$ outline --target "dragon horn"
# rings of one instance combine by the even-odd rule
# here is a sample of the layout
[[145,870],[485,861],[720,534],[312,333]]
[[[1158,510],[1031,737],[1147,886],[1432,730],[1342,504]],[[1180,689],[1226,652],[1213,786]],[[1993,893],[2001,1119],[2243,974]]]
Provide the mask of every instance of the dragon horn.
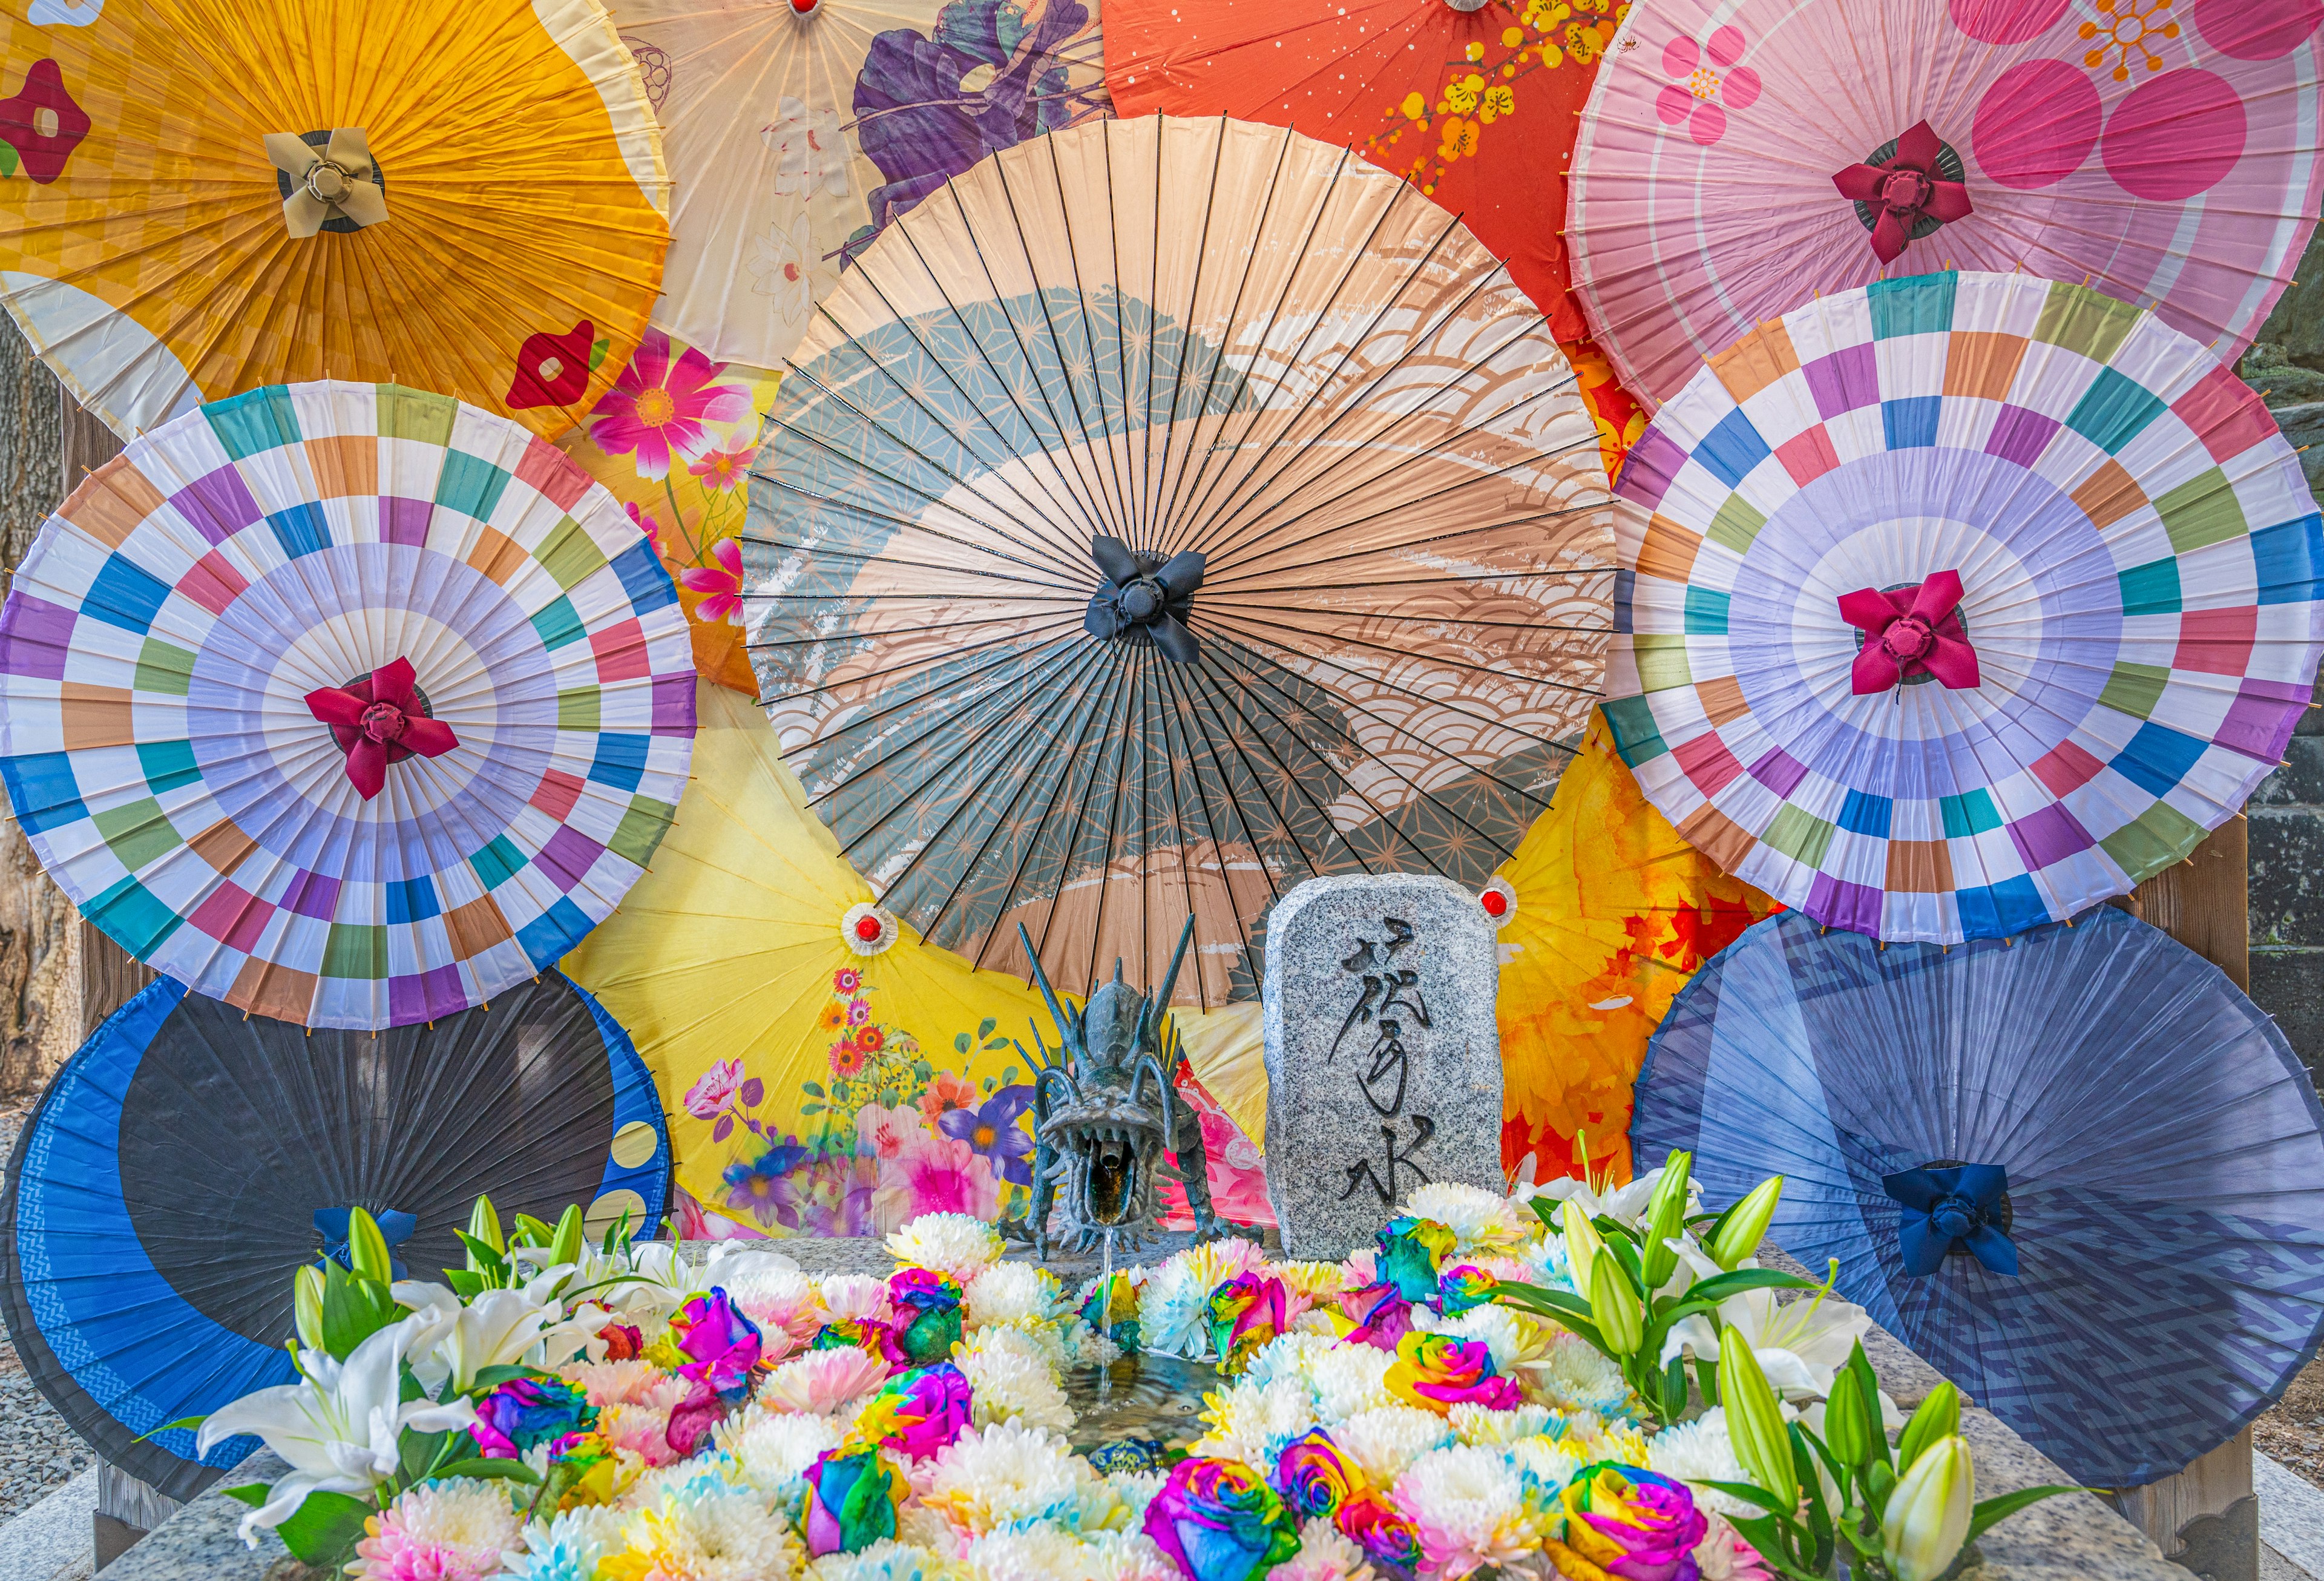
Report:
[[1155,1029],[1158,1031],[1162,1022],[1168,1014],[1176,983],[1194,932],[1194,918],[1189,912],[1169,968],[1148,1008],[1148,1012]]
[[1030,970],[1059,1032],[1064,1051],[1070,1053],[1075,1040],[1072,1027],[1043,970],[1024,924],[1020,921],[1017,926],[1020,939],[1030,965]]

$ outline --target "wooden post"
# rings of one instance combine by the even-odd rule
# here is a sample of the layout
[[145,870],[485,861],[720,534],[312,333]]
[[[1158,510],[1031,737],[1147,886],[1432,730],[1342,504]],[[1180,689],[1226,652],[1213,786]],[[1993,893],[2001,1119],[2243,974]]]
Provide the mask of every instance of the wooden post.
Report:
[[[2214,1581],[2257,1581],[2260,1547],[2257,1500],[2254,1493],[2252,1433],[2248,1426],[2233,1439],[2199,1458],[2179,1475],[2118,1494],[2121,1510],[2172,1559]],[[2190,859],[2145,882],[2130,898],[2127,909],[2217,965],[2240,987],[2248,988],[2247,823],[2240,814],[2204,840]]]

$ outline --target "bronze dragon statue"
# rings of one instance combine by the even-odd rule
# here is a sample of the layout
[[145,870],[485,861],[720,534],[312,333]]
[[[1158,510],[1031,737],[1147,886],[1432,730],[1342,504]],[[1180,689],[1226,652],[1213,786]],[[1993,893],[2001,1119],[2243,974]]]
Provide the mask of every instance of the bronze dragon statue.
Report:
[[[1062,1044],[1054,1057],[1035,1026],[1038,1056],[1026,1056],[1036,1070],[1034,1187],[1027,1231],[1045,1261],[1050,1251],[1048,1223],[1053,1207],[1063,1208],[1065,1235],[1083,1251],[1111,1232],[1128,1248],[1142,1244],[1157,1219],[1159,1180],[1166,1176],[1181,1179],[1194,1217],[1197,1240],[1216,1239],[1223,1231],[1212,1205],[1199,1111],[1177,1099],[1172,1078],[1183,1056],[1168,1004],[1194,928],[1190,915],[1159,991],[1149,996],[1125,985],[1118,959],[1112,981],[1100,985],[1078,1013],[1060,1003],[1020,923],[1019,937]],[[1172,1171],[1164,1152],[1175,1152],[1179,1167]]]

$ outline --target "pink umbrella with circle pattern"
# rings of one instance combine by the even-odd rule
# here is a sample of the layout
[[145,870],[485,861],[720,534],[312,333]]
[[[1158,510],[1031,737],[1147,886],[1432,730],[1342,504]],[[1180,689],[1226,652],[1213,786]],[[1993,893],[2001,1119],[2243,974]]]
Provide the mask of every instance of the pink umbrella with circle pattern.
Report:
[[1568,238],[1589,320],[1628,390],[1653,407],[1676,392],[1706,356],[1818,294],[1948,267],[2030,273],[2089,286],[2144,307],[2228,360],[2241,353],[2282,291],[2313,229],[2324,183],[2319,138],[2324,0],[1669,0],[1634,8],[1597,76],[1572,161]]

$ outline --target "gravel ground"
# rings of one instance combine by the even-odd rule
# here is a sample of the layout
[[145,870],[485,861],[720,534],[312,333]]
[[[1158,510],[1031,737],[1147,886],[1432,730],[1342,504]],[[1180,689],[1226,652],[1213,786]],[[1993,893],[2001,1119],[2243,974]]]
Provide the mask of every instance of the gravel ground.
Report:
[[2324,1357],[2320,1357],[2301,1373],[2278,1404],[2258,1419],[2254,1428],[2255,1445],[2294,1474],[2320,1487],[2324,1487]]
[[[0,1330],[0,1521],[16,1515],[78,1472],[95,1465],[95,1456],[39,1394]],[[17,1132],[32,1109],[34,1099],[0,1100],[0,1161],[12,1151]]]

